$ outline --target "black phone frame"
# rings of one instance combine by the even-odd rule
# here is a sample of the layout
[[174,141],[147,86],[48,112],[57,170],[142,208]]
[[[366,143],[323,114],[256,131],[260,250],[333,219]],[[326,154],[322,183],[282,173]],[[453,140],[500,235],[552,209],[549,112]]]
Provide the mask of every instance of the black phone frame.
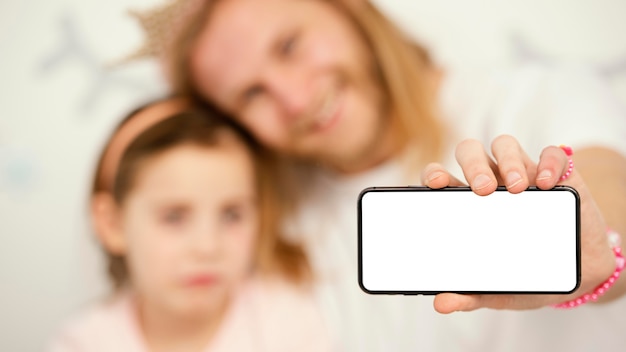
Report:
[[[533,186],[530,187],[523,192],[534,191],[542,192],[559,191],[564,191],[571,192],[575,198],[576,224],[576,284],[572,290],[564,292],[560,291],[373,291],[366,288],[363,283],[362,222],[362,199],[364,195],[370,192],[404,192],[408,191],[415,192],[472,192],[471,188],[467,186],[447,187],[435,189],[424,186],[401,186],[369,187],[364,189],[359,193],[357,205],[358,217],[358,284],[362,291],[371,295],[434,295],[442,293],[473,294],[548,294],[571,294],[579,288],[581,281],[581,240],[580,197],[576,189],[570,186],[562,185],[558,185],[548,190],[543,190]],[[503,186],[497,186],[496,192],[509,191]]]

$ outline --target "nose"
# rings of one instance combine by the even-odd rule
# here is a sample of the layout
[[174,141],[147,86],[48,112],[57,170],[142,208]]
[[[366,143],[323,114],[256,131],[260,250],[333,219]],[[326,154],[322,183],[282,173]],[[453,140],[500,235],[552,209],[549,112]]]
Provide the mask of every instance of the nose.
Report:
[[279,108],[288,119],[295,119],[308,113],[312,105],[313,93],[312,81],[308,77],[303,69],[291,68],[279,69],[274,70],[268,74],[265,81],[268,92]]
[[189,239],[190,239],[188,243],[190,251],[194,254],[195,257],[203,259],[209,259],[218,257],[221,246],[220,242],[221,238],[218,234],[218,230],[216,226],[210,222],[206,222],[195,228]]

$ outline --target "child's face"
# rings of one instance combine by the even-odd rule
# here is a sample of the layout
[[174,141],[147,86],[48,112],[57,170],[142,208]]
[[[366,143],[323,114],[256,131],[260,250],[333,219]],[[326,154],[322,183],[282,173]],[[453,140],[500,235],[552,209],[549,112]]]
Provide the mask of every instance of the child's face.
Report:
[[251,157],[243,145],[230,136],[224,136],[229,138],[216,147],[184,145],[168,150],[141,163],[132,189],[125,199],[121,209],[121,227],[126,243],[125,250],[132,286],[143,304],[150,304],[174,314],[206,314],[221,308],[235,286],[241,282],[251,269],[259,225],[256,204],[256,188]]

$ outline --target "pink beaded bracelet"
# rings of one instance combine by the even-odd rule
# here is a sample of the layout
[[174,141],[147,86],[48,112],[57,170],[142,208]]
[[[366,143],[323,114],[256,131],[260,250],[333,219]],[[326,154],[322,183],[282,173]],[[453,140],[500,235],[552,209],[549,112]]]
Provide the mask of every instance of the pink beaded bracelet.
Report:
[[563,145],[558,146],[564,151],[568,158],[568,168],[566,172],[561,176],[560,180],[563,181],[567,179],[571,175],[574,166],[572,157],[573,153],[573,151],[571,147]]
[[607,234],[615,256],[616,258],[616,268],[614,272],[607,280],[596,287],[592,293],[586,294],[575,299],[554,305],[553,307],[563,309],[576,307],[590,301],[595,301],[604,294],[612,287],[619,277],[625,266],[625,260],[620,245],[620,236],[614,231],[608,230]]

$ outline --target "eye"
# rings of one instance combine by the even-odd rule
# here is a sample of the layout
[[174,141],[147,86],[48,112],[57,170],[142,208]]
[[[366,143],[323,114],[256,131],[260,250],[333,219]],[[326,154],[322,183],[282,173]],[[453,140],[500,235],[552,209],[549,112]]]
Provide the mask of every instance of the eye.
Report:
[[264,91],[263,87],[260,85],[254,85],[244,91],[243,98],[244,102],[249,102],[253,100],[255,98],[261,95]]
[[160,218],[162,222],[168,225],[178,225],[183,224],[186,219],[189,213],[183,208],[177,207],[175,208],[166,209],[161,215]]
[[279,49],[280,53],[283,57],[289,57],[295,50],[297,42],[298,36],[298,35],[294,33],[295,34],[291,34],[284,39],[280,43]]
[[228,206],[222,210],[221,219],[222,222],[226,224],[236,224],[242,221],[242,220],[244,216],[244,212],[242,208],[238,206]]

